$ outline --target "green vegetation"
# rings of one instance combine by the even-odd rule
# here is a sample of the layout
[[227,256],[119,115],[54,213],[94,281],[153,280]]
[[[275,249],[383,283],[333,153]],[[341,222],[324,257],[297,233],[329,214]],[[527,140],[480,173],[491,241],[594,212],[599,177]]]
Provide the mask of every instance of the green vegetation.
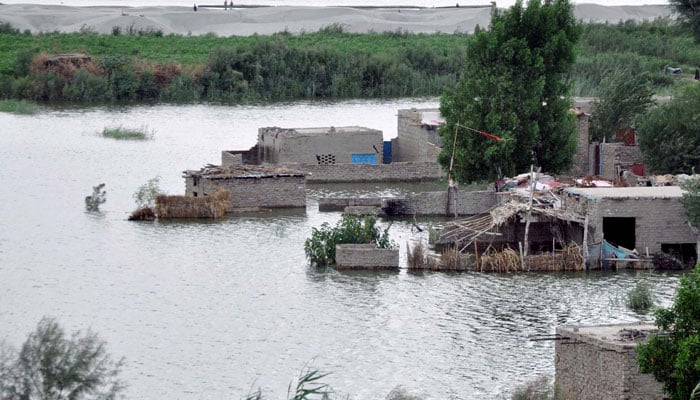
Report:
[[327,223],[323,223],[320,228],[312,228],[312,235],[304,243],[305,254],[311,265],[322,267],[335,264],[335,244],[354,244],[373,243],[379,248],[392,248],[396,247],[395,243],[390,240],[388,230],[389,232],[390,225],[386,227],[382,232],[376,224],[376,218],[372,216],[367,216],[363,218],[350,215],[343,215],[334,228]]
[[68,338],[55,320],[44,317],[39,323],[35,331],[29,335],[19,352],[6,346],[0,347],[0,398],[9,400],[32,399],[77,400],[89,399],[96,400],[104,400],[115,399],[125,387],[118,378],[124,361],[114,361],[107,352],[105,343],[96,334],[88,332],[82,336],[78,331]]
[[138,129],[130,128],[126,128],[122,126],[117,127],[110,127],[112,128],[105,127],[101,133],[102,137],[110,138],[118,140],[148,140],[153,138],[153,132],[149,132],[147,128],[143,127]]
[[[0,24],[0,99],[25,99],[46,102],[65,101],[87,103],[123,101],[153,101],[188,102],[201,100],[240,102],[286,100],[290,99],[431,96],[441,95],[445,89],[455,87],[464,69],[467,49],[472,37],[465,34],[413,34],[399,32],[356,34],[344,32],[341,26],[330,26],[317,32],[294,35],[284,32],[269,36],[234,37],[165,35],[158,30],[114,29],[111,35],[99,35],[87,28],[75,33],[50,32],[34,35],[20,32],[7,24]],[[689,29],[670,20],[657,20],[650,23],[583,24],[581,38],[576,48],[577,58],[566,78],[573,82],[573,94],[580,96],[600,95],[603,78],[612,72],[623,69],[632,75],[647,74],[655,92],[660,92],[684,79],[663,74],[663,65],[673,65],[691,72],[700,64],[700,51]],[[76,53],[89,55],[91,61],[77,65],[68,60],[50,61],[51,55]],[[478,65],[474,73],[483,72]]]
[[[520,1],[506,11],[494,10],[488,31],[477,30],[469,44],[464,72],[456,88],[442,96],[440,110],[446,122],[440,129],[444,145],[438,159],[445,169],[450,169],[454,163],[453,177],[460,182],[471,182],[500,175],[511,176],[528,169],[532,162],[546,170],[557,173],[569,166],[575,149],[574,116],[570,112],[569,86],[566,79],[574,59],[574,47],[579,35],[579,28],[574,18],[572,5],[566,0],[556,0],[542,4],[539,0],[530,0],[525,8]],[[483,137],[478,131],[485,131],[500,137],[498,141]]]
[[682,277],[678,286],[674,303],[670,308],[656,310],[656,324],[662,332],[650,336],[648,343],[637,346],[638,361],[640,372],[653,374],[655,378],[663,384],[666,392],[672,400],[685,400],[690,398],[693,391],[700,380],[700,263],[693,271]]
[[632,128],[637,117],[644,114],[652,103],[652,89],[650,76],[647,72],[636,74],[625,68],[621,68],[612,72],[601,81],[601,88],[598,100],[594,102],[591,113],[590,135],[592,141],[611,141],[615,136],[616,132],[624,131]]
[[92,195],[86,196],[85,201],[86,210],[91,212],[95,212],[99,211],[99,206],[106,202],[106,192],[104,189],[105,185],[106,184],[102,183],[93,187],[93,191]]
[[154,208],[155,206],[156,197],[162,193],[162,191],[159,186],[161,177],[157,176],[151,179],[150,179],[143,185],[139,187],[137,191],[133,195],[134,199],[138,208]]
[[652,291],[652,287],[648,280],[638,275],[636,285],[627,293],[626,306],[630,309],[639,314],[643,314],[649,311],[654,305],[654,297]]
[[39,109],[37,104],[33,102],[24,100],[7,99],[3,100],[0,100],[0,112],[7,112],[16,114],[27,115],[32,115],[38,113]]
[[556,400],[563,399],[561,395],[558,392],[555,384],[551,378],[547,376],[543,376],[518,387],[514,391],[511,397],[511,400]]
[[680,19],[690,26],[696,37],[700,39],[700,0],[669,0],[669,4],[673,7]]
[[696,83],[682,88],[671,102],[651,109],[637,121],[637,136],[640,146],[645,158],[645,164],[650,172],[661,174],[687,173],[694,169],[700,170],[700,121],[697,117],[697,112],[700,108],[700,86]]
[[694,173],[690,178],[685,181],[680,183],[680,187],[684,190],[682,197],[682,202],[685,212],[688,217],[690,224],[695,227],[700,227],[700,176]]

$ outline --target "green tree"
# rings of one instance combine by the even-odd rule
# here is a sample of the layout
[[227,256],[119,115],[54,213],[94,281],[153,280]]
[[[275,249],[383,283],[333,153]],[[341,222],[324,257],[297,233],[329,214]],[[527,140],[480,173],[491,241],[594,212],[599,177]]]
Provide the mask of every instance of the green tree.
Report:
[[156,203],[156,197],[162,193],[162,191],[159,186],[160,182],[160,175],[150,179],[145,184],[140,186],[137,191],[133,195],[134,199],[138,208],[154,208]]
[[677,96],[670,102],[652,109],[637,121],[637,135],[640,147],[644,155],[646,167],[652,172],[663,174],[689,173],[693,168],[700,170],[700,113],[700,85],[694,84],[682,88]]
[[669,3],[682,21],[689,23],[697,39],[700,38],[700,0],[669,0]]
[[[566,0],[530,0],[525,8],[520,0],[506,11],[493,9],[489,30],[477,29],[468,45],[464,70],[457,87],[442,95],[440,110],[446,121],[440,130],[444,145],[438,161],[446,168],[450,167],[454,147],[454,178],[461,182],[471,182],[494,176],[499,166],[503,174],[512,175],[529,169],[531,163],[541,166],[545,171],[558,172],[570,166],[576,143],[574,116],[569,112],[570,106],[568,74],[575,58],[574,48],[581,31],[574,17],[572,5]],[[491,140],[464,127],[497,135],[502,141]]]
[[670,308],[656,310],[656,324],[662,332],[652,335],[646,344],[640,344],[637,348],[639,368],[642,373],[650,373],[664,385],[664,389],[670,396],[671,400],[687,400],[700,380],[700,263],[692,272],[682,277],[678,286],[674,303]]
[[604,138],[609,141],[617,131],[628,129],[632,127],[637,116],[643,115],[652,103],[653,90],[651,84],[651,76],[647,73],[636,73],[628,68],[621,68],[605,76],[601,84],[601,93],[598,100],[594,102],[592,109],[591,126],[591,139],[602,142]]
[[96,334],[89,332],[82,336],[78,331],[68,338],[56,321],[50,318],[43,318],[39,323],[35,332],[31,333],[18,353],[7,347],[0,348],[0,397],[4,400],[112,400],[118,397],[124,386],[117,378],[122,366],[123,360],[114,361],[106,351],[105,344]]

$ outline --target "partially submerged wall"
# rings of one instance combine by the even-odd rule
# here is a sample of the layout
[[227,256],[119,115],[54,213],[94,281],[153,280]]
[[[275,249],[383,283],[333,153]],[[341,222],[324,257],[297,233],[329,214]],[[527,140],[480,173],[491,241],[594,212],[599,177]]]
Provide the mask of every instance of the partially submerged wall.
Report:
[[229,200],[231,209],[236,208],[290,208],[306,206],[305,176],[287,176],[285,177],[259,177],[220,179],[210,179],[186,177],[186,195],[196,197],[210,196],[220,188],[228,189],[230,193]]
[[403,198],[387,198],[383,200],[382,208],[388,215],[417,215],[440,216],[455,216],[455,210],[457,216],[475,215],[487,212],[498,204],[498,198],[496,192],[492,191],[456,191],[452,196],[446,190],[438,192],[422,192],[408,195]]
[[327,165],[305,164],[289,164],[289,166],[308,172],[307,182],[314,183],[353,182],[398,182],[421,181],[430,181],[444,178],[446,174],[438,164],[433,162],[405,163],[400,162],[389,164],[345,164]]
[[[556,383],[564,398],[576,400],[656,400],[665,398],[661,384],[650,375],[639,373],[636,358],[637,341],[633,340],[634,333],[655,330],[654,325],[627,324],[590,327],[558,327],[556,331],[558,338],[555,342],[555,371]],[[619,333],[624,330],[632,331],[631,339]]]
[[336,247],[336,263],[337,269],[399,269],[399,249],[379,249],[373,244],[338,244]]

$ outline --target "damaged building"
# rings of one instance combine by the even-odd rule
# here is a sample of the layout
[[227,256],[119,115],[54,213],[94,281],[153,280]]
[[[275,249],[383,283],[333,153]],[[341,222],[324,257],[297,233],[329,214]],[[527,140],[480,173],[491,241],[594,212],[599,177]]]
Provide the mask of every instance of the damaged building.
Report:
[[219,189],[227,189],[229,193],[229,210],[245,208],[293,208],[306,206],[306,196],[305,173],[297,170],[282,167],[265,165],[239,165],[219,166],[210,165],[198,170],[189,170],[183,172],[186,183],[186,196],[198,197],[211,196]]

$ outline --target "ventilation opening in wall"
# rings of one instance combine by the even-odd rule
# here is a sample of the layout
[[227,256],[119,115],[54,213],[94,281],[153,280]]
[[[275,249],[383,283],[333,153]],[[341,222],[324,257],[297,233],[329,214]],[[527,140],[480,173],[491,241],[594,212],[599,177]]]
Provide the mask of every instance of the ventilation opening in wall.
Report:
[[690,266],[694,266],[697,259],[696,248],[696,243],[681,243],[663,244],[662,242],[661,247],[662,252],[666,253],[676,258],[686,265]]
[[635,248],[636,240],[636,233],[635,228],[637,219],[628,217],[603,217],[603,234],[605,240],[616,245],[624,247],[631,250]]
[[318,165],[331,165],[336,164],[336,162],[335,155],[331,154],[323,154],[319,155],[316,155],[317,161],[318,161]]

